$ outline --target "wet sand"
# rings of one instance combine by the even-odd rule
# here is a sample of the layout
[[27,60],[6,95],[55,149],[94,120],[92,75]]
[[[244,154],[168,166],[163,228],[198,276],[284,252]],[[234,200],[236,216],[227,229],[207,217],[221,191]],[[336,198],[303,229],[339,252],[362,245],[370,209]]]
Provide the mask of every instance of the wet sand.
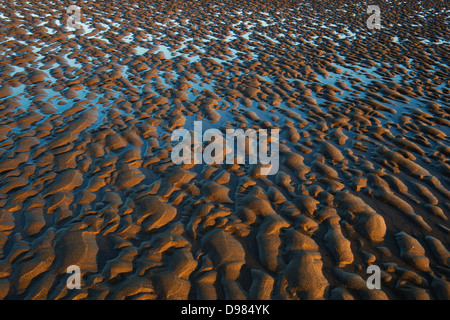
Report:
[[[354,299],[450,299],[450,221],[450,147],[449,143],[450,61],[448,17],[450,9],[440,1],[395,1],[381,5],[382,29],[368,30],[366,6],[348,1],[224,1],[97,1],[80,4],[83,29],[67,29],[65,5],[35,0],[2,2],[0,8],[0,299],[266,299],[282,300],[313,299],[347,300]],[[275,175],[261,176],[258,165],[175,165],[171,160],[171,132],[181,128],[193,131],[194,121],[202,121],[204,129],[280,129],[280,171]],[[66,288],[67,266],[79,265],[82,275],[81,290]],[[381,269],[381,289],[367,289],[367,268],[373,264]]]

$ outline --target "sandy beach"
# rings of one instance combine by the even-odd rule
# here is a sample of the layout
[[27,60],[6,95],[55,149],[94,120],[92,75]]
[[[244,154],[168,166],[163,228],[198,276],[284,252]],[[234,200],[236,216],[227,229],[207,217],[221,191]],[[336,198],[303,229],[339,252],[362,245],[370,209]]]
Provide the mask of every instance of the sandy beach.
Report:
[[[444,1],[395,1],[372,3],[361,1],[262,1],[173,1],[151,0],[78,1],[79,21],[67,9],[69,5],[59,1],[1,1],[0,6],[0,300],[121,300],[126,299],[205,300],[450,300],[450,60],[449,4]],[[253,154],[257,163],[173,162],[174,131],[193,135],[196,122],[217,135],[228,130],[279,130],[279,138],[269,137],[268,142],[276,143],[279,162],[276,172],[266,175],[254,149],[245,149],[249,160]],[[381,29],[368,29],[367,5],[380,5]],[[68,287],[68,266],[80,268],[80,288]],[[205,156],[212,141],[189,141],[187,147]],[[368,283],[370,266],[378,270],[379,286],[372,289]]]

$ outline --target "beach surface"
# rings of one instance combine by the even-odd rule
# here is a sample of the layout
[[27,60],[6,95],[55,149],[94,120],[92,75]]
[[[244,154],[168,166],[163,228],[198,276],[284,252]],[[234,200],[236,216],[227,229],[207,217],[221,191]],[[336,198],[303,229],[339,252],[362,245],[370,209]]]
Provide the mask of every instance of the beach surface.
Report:
[[[450,6],[444,1],[394,1],[374,3],[363,1],[131,1],[78,1],[79,21],[67,9],[68,5],[58,1],[1,1],[0,6],[0,299],[39,300],[202,299],[303,300],[450,299],[450,140]],[[174,130],[185,129],[193,133],[195,121],[201,121],[204,129],[279,130],[279,170],[274,175],[262,175],[261,164],[174,164],[171,157]],[[381,29],[368,29],[367,6],[380,5]],[[72,290],[67,284],[69,266],[80,268],[81,288]],[[370,267],[379,270],[379,287],[369,289]]]

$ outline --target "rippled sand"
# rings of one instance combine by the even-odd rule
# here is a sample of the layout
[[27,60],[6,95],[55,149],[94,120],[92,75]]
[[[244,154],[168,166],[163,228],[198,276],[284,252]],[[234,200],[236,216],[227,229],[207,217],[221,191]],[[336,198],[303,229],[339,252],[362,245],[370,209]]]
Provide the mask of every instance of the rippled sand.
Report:
[[[393,1],[381,4],[381,30],[368,30],[366,4],[352,1],[173,1],[90,1],[81,5],[82,30],[67,28],[67,8],[58,1],[2,1],[0,13],[0,299],[450,299],[450,223],[450,176],[449,113],[450,92],[449,7],[441,1]],[[193,131],[195,121],[202,121],[204,128],[280,129],[280,171],[275,175],[261,176],[260,165],[173,165],[171,133],[181,127]],[[79,265],[82,276],[81,290],[66,287],[68,266]],[[381,269],[381,289],[367,288],[367,268],[373,264]]]

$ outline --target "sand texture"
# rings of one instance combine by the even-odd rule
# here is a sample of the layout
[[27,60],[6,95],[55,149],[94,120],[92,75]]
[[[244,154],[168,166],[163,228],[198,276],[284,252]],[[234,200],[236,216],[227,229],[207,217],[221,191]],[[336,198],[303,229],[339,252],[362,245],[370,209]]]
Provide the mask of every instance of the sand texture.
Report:
[[[62,1],[15,1],[0,2],[0,299],[119,299],[272,299],[277,300],[450,299],[450,88],[449,2],[443,1],[393,1],[380,3],[382,29],[372,31],[366,27],[368,2],[339,0],[323,1],[210,1],[116,0],[80,1],[82,29],[68,28],[66,6]],[[195,121],[202,121],[204,129],[279,129],[279,171],[273,175],[261,175],[262,164],[173,164],[171,133],[182,128],[193,131]],[[73,264],[81,269],[81,289],[67,288],[67,268]],[[374,265],[381,269],[381,289],[369,289],[367,267]]]

